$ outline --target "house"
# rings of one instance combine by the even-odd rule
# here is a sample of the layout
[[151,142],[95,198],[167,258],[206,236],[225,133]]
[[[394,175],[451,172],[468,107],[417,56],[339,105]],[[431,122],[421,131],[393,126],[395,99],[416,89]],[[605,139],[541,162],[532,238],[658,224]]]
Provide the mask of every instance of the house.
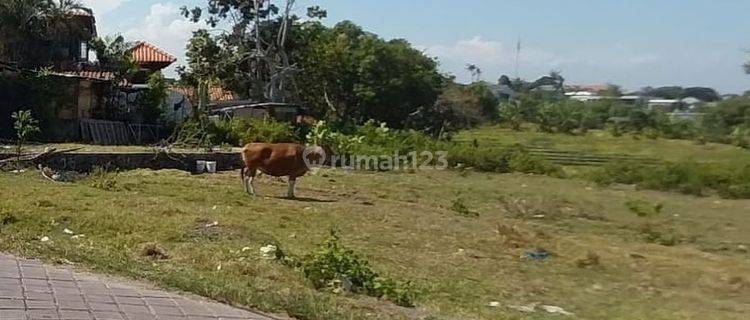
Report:
[[[178,85],[174,85],[170,87],[170,99],[177,110],[178,105],[182,106],[182,112],[180,116],[184,119],[193,115],[193,107],[198,105],[198,94],[194,88]],[[213,86],[208,89],[207,96],[209,103],[220,103],[238,100],[238,96],[232,92],[220,86]]]
[[680,100],[681,104],[689,110],[693,110],[700,106],[704,105],[706,103],[702,100],[694,97],[687,97]]
[[[138,98],[141,93],[148,89],[147,80],[150,75],[167,67],[176,61],[175,57],[155,46],[145,42],[137,42],[130,50],[139,69],[134,75],[122,80],[116,80],[114,72],[102,67],[94,60],[87,43],[97,35],[95,19],[90,10],[81,10],[73,13],[71,19],[84,31],[74,33],[60,45],[51,46],[45,43],[39,43],[40,49],[50,51],[51,61],[43,62],[39,65],[50,66],[41,71],[48,79],[44,89],[22,81],[22,77],[15,76],[13,85],[0,83],[0,92],[7,98],[0,102],[0,137],[10,137],[12,133],[9,123],[10,113],[21,108],[32,108],[35,116],[40,120],[44,139],[54,141],[87,141],[94,129],[92,122],[98,125],[109,120],[108,126],[127,127],[126,133],[134,128],[153,128],[142,125],[143,116],[139,114]],[[172,95],[163,106],[165,118],[176,122],[187,117],[189,110],[182,97]],[[17,53],[6,46],[4,51],[0,53],[0,62],[3,70],[16,69],[15,74],[27,73],[32,74],[38,72],[39,68],[26,68],[16,60]],[[14,78],[7,71],[2,71],[5,79]],[[93,141],[98,143],[107,141]]]
[[682,101],[675,99],[647,99],[647,105],[649,109],[656,109],[661,110],[665,112],[671,112],[680,107]]
[[599,100],[606,98],[595,93],[588,91],[574,91],[572,92],[567,92],[566,91],[565,96],[572,100],[581,101],[583,102]]
[[88,42],[97,36],[96,21],[92,11],[87,9],[81,9],[71,12],[68,22],[72,31],[65,34],[66,38],[54,40],[50,38],[29,39],[25,38],[22,44],[19,40],[0,39],[0,61],[14,65],[20,68],[34,68],[40,65],[52,66],[56,68],[73,68],[87,63],[90,60]]

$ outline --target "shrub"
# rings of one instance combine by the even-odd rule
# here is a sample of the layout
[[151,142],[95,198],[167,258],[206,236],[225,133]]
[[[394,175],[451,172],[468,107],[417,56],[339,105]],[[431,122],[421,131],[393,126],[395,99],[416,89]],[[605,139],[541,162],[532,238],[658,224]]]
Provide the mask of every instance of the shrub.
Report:
[[19,220],[15,215],[6,212],[0,211],[0,226],[8,225],[13,224],[18,222]]
[[698,195],[704,195],[709,191],[717,192],[723,198],[750,198],[750,164],[739,165],[735,164],[699,163],[686,161],[675,163],[667,163],[657,166],[642,165],[635,163],[615,163],[604,166],[590,175],[589,179],[600,184],[606,185],[614,183],[633,184],[640,188],[667,191],[675,191],[687,194]]
[[653,216],[657,215],[661,213],[663,209],[663,203],[657,203],[652,205],[642,200],[628,200],[625,204],[628,209],[635,214],[640,217],[646,217]]
[[501,122],[507,124],[512,130],[516,131],[520,131],[523,123],[522,101],[518,100],[514,100],[502,103],[501,103],[499,107],[499,117]]
[[356,146],[362,143],[363,137],[357,136],[349,136],[337,131],[326,121],[320,121],[314,125],[308,133],[306,139],[309,144],[327,147],[331,149],[334,153],[341,155],[347,155],[351,154]]
[[226,120],[216,121],[209,129],[212,143],[215,145],[226,144],[237,146],[241,146],[253,142],[266,142],[273,143],[292,142],[299,141],[294,128],[287,123],[278,121],[268,117],[261,119],[252,118],[250,119],[236,117]]
[[364,293],[368,295],[389,300],[401,306],[412,307],[417,294],[412,288],[409,282],[403,283],[381,276],[371,268],[367,261],[353,251],[345,248],[339,244],[340,239],[335,231],[331,231],[329,236],[318,250],[307,256],[302,263],[302,270],[306,278],[318,289],[326,288],[336,292],[348,291]]
[[526,149],[519,145],[505,149],[476,147],[465,145],[454,145],[449,149],[448,160],[449,164],[454,167],[461,163],[465,167],[471,167],[480,171],[506,173],[515,172],[541,174],[545,174],[555,176],[559,176],[563,173],[560,167],[547,163],[540,158],[532,155]]
[[470,210],[466,205],[463,199],[459,197],[453,200],[450,209],[457,214],[464,217],[478,217],[479,215],[478,213]]
[[91,187],[107,191],[113,191],[117,189],[117,173],[108,171],[106,168],[100,167],[96,166],[98,167],[94,167],[89,175],[89,181]]

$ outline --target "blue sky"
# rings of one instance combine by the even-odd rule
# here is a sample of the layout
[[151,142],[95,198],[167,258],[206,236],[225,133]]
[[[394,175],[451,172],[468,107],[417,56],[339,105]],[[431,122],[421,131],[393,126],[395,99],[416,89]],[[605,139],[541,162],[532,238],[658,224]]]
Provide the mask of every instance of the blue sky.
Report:
[[[525,78],[534,78],[551,70],[560,70],[569,83],[582,84],[615,83],[631,89],[647,86],[675,85],[715,87],[723,93],[738,93],[750,89],[750,76],[743,73],[741,66],[750,56],[746,51],[750,49],[750,0],[551,0],[466,0],[462,1],[434,0],[297,0],[300,11],[309,5],[319,5],[329,11],[328,25],[348,18],[385,38],[404,38],[440,61],[442,71],[455,75],[460,81],[467,81],[470,75],[462,69],[468,63],[477,64],[483,71],[483,79],[494,82],[502,74],[515,75],[515,44],[520,37],[522,44],[520,75]],[[179,6],[202,4],[204,0],[82,0],[96,10],[100,34],[122,33],[132,40],[146,40],[164,48],[182,59],[184,44],[191,31],[199,27],[182,19],[178,13]]]

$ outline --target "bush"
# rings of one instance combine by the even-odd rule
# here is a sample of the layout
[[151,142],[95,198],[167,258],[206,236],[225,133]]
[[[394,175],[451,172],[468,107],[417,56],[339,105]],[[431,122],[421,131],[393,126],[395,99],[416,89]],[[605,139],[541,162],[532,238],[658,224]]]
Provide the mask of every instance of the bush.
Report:
[[331,231],[330,235],[318,250],[304,258],[302,265],[302,270],[306,278],[318,289],[326,288],[338,293],[343,291],[360,292],[378,298],[383,298],[405,307],[413,307],[416,294],[409,282],[403,283],[384,277],[373,271],[366,260],[354,252],[341,246],[339,242],[340,238],[335,231]]
[[667,163],[657,166],[651,166],[634,163],[616,163],[607,165],[588,176],[592,181],[606,185],[614,183],[633,184],[640,188],[667,191],[675,191],[686,194],[697,195],[706,195],[708,191],[716,192],[720,196],[726,198],[750,198],[750,164],[738,165],[734,164],[700,163],[687,161],[675,163]]
[[519,145],[506,149],[476,147],[472,146],[455,144],[451,147],[448,154],[448,161],[450,165],[454,167],[460,164],[465,167],[471,167],[480,171],[506,173],[515,172],[539,174],[545,174],[555,176],[559,176],[563,173],[560,167],[546,162],[541,159],[530,154],[526,149]]
[[278,121],[268,117],[261,119],[252,118],[250,119],[236,117],[226,120],[218,121],[209,126],[210,138],[212,143],[215,145],[227,144],[235,146],[241,146],[248,143],[259,142],[278,143],[291,142],[295,142],[300,140],[292,126],[287,123]]
[[91,187],[99,189],[106,191],[115,191],[117,188],[117,173],[109,171],[105,168],[97,166],[93,168],[88,178]]
[[350,136],[337,131],[326,121],[320,121],[314,125],[308,133],[306,139],[308,144],[326,147],[331,149],[335,154],[342,155],[351,155],[357,145],[362,143],[363,136]]
[[479,215],[478,213],[469,209],[462,198],[459,197],[455,199],[452,202],[450,209],[457,214],[464,217],[478,217]]

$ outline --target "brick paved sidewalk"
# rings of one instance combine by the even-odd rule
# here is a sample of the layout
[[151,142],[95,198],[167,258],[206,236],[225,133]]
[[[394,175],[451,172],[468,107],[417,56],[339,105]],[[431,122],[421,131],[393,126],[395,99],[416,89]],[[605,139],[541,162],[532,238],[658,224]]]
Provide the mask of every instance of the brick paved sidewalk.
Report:
[[44,319],[71,320],[226,320],[252,319],[272,320],[269,317],[234,308],[226,305],[205,301],[199,298],[191,298],[162,291],[148,289],[144,286],[122,283],[110,279],[77,273],[66,269],[47,266],[32,260],[26,260],[0,254],[0,320],[40,320]]

